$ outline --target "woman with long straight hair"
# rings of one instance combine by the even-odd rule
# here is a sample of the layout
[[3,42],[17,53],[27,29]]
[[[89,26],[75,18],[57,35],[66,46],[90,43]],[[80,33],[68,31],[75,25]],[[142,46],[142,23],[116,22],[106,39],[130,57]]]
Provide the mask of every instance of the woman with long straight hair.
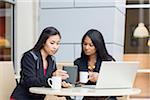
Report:
[[53,27],[46,27],[42,32],[37,42],[34,47],[30,50],[24,53],[21,59],[21,73],[20,71],[21,78],[19,83],[13,92],[10,99],[13,100],[44,100],[45,96],[45,95],[38,94],[34,94],[30,92],[29,93],[29,88],[32,87],[40,87],[44,86],[47,87],[49,86],[47,81],[48,79],[49,78],[53,76],[61,76],[62,80],[64,80],[69,77],[66,71],[61,70],[57,70],[56,65],[54,54],[57,52],[60,46],[61,35],[57,29]]
[[[99,69],[100,71],[102,61],[115,61],[115,59],[108,53],[106,48],[104,39],[102,35],[98,30],[94,29],[91,29],[87,31],[84,35],[82,39],[81,46],[81,57],[76,59],[74,62],[74,64],[78,66],[78,72],[83,71],[87,71],[89,74],[89,81],[85,84],[90,85],[95,85],[97,81],[98,77]],[[83,100],[116,100],[116,98],[114,97],[84,97]],[[79,73],[78,74],[79,76]],[[78,80],[79,82],[79,79]]]

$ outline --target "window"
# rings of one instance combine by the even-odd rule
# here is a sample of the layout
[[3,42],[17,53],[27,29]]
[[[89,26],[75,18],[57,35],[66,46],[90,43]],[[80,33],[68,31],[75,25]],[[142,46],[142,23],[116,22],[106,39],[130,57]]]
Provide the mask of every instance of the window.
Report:
[[125,44],[124,53],[127,54],[133,54],[131,53],[140,54],[149,54],[150,52],[149,47],[147,43],[148,43],[148,39],[150,38],[146,37],[148,38],[137,38],[133,37],[133,32],[137,26],[139,22],[145,23],[144,24],[148,31],[150,31],[150,7],[149,0],[127,0],[126,18],[125,35]]
[[[126,11],[126,24],[125,33],[126,31],[125,38],[125,49],[124,47],[125,54],[128,53],[149,53],[149,46],[147,44],[149,38],[137,38],[133,37],[133,32],[137,26],[139,22],[139,9],[141,8],[136,8],[132,9],[128,8]],[[149,15],[149,9],[145,8],[144,9],[142,8],[144,12],[142,13],[144,13],[143,16],[143,22],[148,30],[149,32],[150,27],[149,20],[150,16]]]
[[143,3],[144,4],[149,4],[149,0],[126,0],[126,4],[128,5],[129,4],[141,4],[142,1]]
[[[140,63],[139,67],[134,84],[134,87],[140,88],[141,89],[141,93],[139,95],[133,96],[132,97],[132,98],[136,98],[138,97],[142,99],[142,98],[147,99],[149,99],[150,95],[149,91],[150,83],[149,85],[150,79],[150,47],[147,45],[148,41],[148,37],[142,38],[137,38],[133,37],[133,32],[137,26],[139,22],[145,23],[144,24],[148,31],[150,31],[150,7],[149,0],[127,0],[126,11],[126,19],[125,36],[125,41],[124,56],[124,60],[127,61],[139,61]],[[141,3],[142,2],[144,3]]]
[[2,0],[4,1],[0,1],[0,61],[8,61],[13,60],[13,48],[14,42],[13,44],[14,32],[14,3],[6,0]]

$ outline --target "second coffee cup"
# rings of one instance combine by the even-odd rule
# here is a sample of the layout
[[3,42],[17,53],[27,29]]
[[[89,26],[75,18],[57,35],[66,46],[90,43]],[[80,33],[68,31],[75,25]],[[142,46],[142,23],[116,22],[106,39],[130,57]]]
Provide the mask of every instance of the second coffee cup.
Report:
[[88,77],[89,75],[87,71],[80,71],[79,74],[80,77],[79,78],[80,82],[83,83],[87,83],[88,81]]

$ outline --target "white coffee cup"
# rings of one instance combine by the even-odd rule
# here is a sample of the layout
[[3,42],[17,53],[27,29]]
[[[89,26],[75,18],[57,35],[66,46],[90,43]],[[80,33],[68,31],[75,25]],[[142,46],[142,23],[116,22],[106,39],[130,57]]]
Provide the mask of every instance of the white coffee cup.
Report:
[[89,76],[88,72],[84,71],[80,71],[79,74],[79,79],[81,83],[87,83],[88,81],[88,76]]
[[52,78],[48,78],[48,81],[47,79],[49,86],[51,86],[52,89],[61,89],[61,84],[62,80],[60,76],[53,76]]

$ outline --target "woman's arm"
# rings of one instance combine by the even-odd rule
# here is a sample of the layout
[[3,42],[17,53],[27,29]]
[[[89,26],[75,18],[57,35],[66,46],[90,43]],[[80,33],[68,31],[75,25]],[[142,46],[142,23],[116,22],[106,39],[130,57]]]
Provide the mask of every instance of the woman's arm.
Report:
[[98,76],[99,73],[97,72],[89,72],[89,80],[92,82],[97,82]]
[[55,71],[55,73],[54,71],[52,75],[55,76],[61,76],[62,80],[64,80],[68,78],[69,78],[69,76],[66,71],[59,69]]

